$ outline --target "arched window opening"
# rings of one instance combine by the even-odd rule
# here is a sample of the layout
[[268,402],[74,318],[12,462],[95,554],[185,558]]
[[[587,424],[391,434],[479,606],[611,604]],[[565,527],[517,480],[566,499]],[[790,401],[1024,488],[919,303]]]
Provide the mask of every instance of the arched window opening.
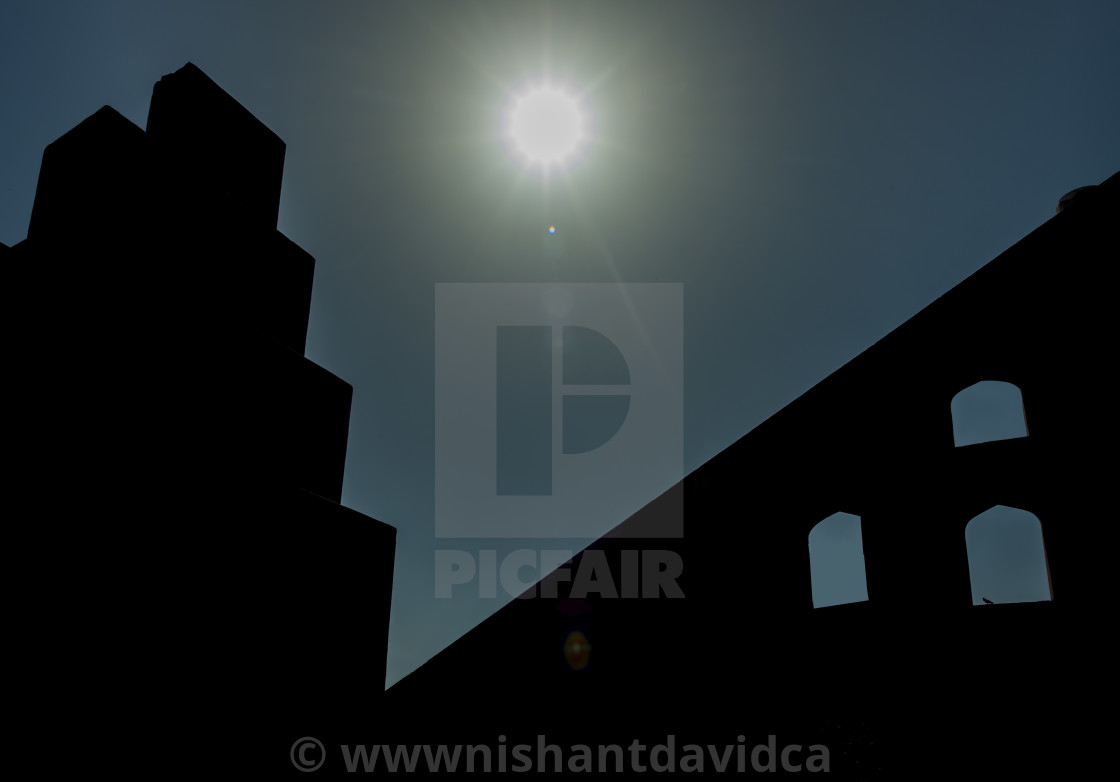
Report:
[[1046,557],[1041,523],[1035,515],[1025,510],[997,505],[970,520],[965,529],[966,544],[974,605],[1047,601],[1053,599]]
[[956,447],[991,441],[1024,437],[1028,435],[1021,391],[1015,384],[999,381],[981,381],[959,392],[951,401],[954,440]]
[[813,606],[817,608],[863,601],[867,601],[866,572],[864,560],[860,517],[846,513],[835,513],[814,526],[808,535]]

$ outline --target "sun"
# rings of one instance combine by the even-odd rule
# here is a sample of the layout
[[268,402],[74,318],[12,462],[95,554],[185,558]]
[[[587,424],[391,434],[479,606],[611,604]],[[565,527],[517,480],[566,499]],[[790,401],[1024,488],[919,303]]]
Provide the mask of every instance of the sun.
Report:
[[509,134],[519,154],[531,162],[547,166],[559,163],[572,154],[584,139],[585,123],[578,101],[563,91],[550,87],[542,87],[526,93],[517,100],[510,115]]

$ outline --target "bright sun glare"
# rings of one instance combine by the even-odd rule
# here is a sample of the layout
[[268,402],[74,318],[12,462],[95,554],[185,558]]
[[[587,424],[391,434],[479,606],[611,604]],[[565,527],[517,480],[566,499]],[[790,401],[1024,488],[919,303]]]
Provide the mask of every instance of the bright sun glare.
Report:
[[517,102],[512,112],[511,135],[519,151],[531,161],[544,164],[557,163],[574,151],[583,134],[583,122],[577,102],[571,97],[555,89],[546,87],[529,92]]

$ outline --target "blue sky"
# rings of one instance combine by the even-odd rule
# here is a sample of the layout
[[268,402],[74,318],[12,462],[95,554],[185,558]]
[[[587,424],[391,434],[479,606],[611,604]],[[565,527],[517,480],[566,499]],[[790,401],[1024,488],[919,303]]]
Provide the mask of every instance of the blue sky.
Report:
[[[0,11],[0,242],[11,245],[25,237],[42,149],[106,103],[143,128],[153,83],[191,60],[288,143],[279,228],[318,259],[307,355],[355,386],[344,503],[399,528],[388,680],[395,681],[496,609],[500,599],[433,598],[433,528],[434,285],[449,282],[668,282],[684,284],[684,469],[694,469],[1051,216],[1060,195],[1120,170],[1120,5],[1110,2],[535,3],[241,2],[9,2]],[[596,132],[580,163],[545,187],[511,161],[498,136],[499,115],[513,88],[545,75],[584,91]],[[545,252],[541,233],[552,223],[564,234],[563,253]]]

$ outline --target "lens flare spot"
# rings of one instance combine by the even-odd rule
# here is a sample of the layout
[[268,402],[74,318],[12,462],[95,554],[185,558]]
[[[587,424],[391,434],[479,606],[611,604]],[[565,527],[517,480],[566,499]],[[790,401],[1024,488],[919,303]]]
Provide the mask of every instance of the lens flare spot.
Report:
[[577,630],[569,633],[565,641],[563,649],[565,658],[570,668],[574,670],[582,670],[588,666],[591,646],[583,632]]
[[553,224],[548,227],[548,232],[550,236],[556,234],[556,228]]

